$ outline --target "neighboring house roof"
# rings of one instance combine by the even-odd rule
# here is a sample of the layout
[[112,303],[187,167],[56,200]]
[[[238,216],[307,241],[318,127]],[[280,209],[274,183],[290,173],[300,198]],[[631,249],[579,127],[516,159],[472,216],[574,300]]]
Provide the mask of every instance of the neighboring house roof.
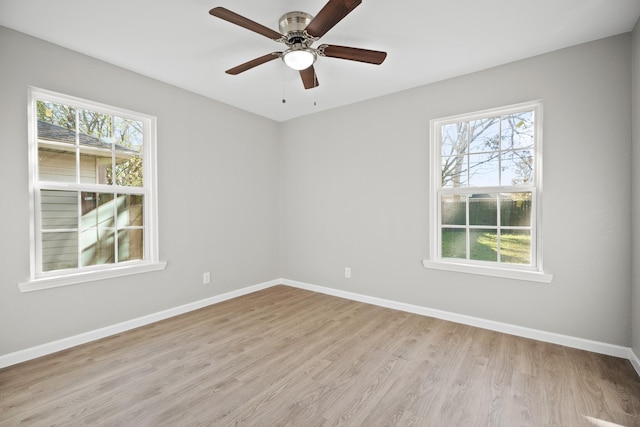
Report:
[[[38,138],[41,139],[72,144],[75,144],[76,136],[76,132],[72,130],[43,121],[38,120]],[[80,132],[79,136],[80,144],[97,148],[111,150],[111,144],[103,141],[98,138]],[[117,144],[115,145],[116,151],[125,152],[132,154],[139,154],[136,150]]]

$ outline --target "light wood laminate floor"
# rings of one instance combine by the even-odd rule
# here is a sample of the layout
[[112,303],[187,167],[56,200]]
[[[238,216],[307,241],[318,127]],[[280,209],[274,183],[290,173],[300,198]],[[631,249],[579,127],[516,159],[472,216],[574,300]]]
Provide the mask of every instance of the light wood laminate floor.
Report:
[[594,426],[640,426],[640,380],[628,360],[586,352],[284,286],[276,286],[138,329],[0,370],[0,426],[79,426],[199,426],[203,425],[292,426]]

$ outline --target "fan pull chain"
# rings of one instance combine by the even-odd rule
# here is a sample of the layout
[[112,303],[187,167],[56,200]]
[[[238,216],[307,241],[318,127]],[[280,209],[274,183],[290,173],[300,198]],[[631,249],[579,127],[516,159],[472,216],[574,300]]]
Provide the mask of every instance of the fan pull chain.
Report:
[[314,67],[314,83],[313,98],[314,96],[313,103],[314,107],[317,105],[316,100],[316,95],[318,84],[317,75]]
[[282,104],[284,104],[286,103],[285,90],[285,84],[286,76],[284,68],[283,67],[282,80]]

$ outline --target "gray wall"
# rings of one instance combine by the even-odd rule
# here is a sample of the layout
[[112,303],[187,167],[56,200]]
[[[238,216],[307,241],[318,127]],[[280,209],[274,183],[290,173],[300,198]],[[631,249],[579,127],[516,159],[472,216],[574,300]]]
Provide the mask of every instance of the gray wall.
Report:
[[[625,346],[630,344],[631,222],[631,96],[630,34],[626,34],[574,47],[400,93],[286,122],[281,150],[280,210],[283,277],[300,281],[536,329]],[[428,135],[430,119],[536,99],[544,100],[544,269],[555,275],[551,285],[424,269],[420,261],[428,255]],[[346,266],[352,267],[352,279],[343,278]]]
[[632,279],[632,315],[631,319],[632,325],[632,330],[631,344],[636,356],[640,358],[640,21],[638,21],[632,34],[632,109],[633,115],[632,119],[633,129],[633,152],[632,161],[634,166],[632,179],[633,193],[633,207],[632,211],[633,217],[633,257],[632,264],[633,268]]
[[[0,224],[0,260],[0,355],[280,277],[623,346],[630,346],[631,292],[631,40],[629,34],[597,41],[450,80],[278,124],[7,29],[0,28],[0,137],[3,150],[0,178],[4,188]],[[161,258],[169,263],[164,271],[22,294],[16,286],[29,275],[29,238],[26,111],[28,84],[158,116],[159,193]],[[429,119],[541,98],[544,102],[544,245],[546,270],[555,275],[551,285],[423,269],[421,261],[428,253],[428,135]],[[640,319],[634,317],[634,346],[640,355]],[[201,272],[212,271],[214,286],[201,285]],[[352,267],[353,279],[344,279],[344,267]],[[638,105],[638,73],[636,69],[634,99]],[[638,30],[633,47],[638,64]],[[640,287],[637,273],[634,290]]]
[[[275,167],[279,131],[276,123],[10,30],[0,27],[0,144],[2,148],[0,174],[3,191],[0,214],[0,347],[0,355],[113,324],[279,277],[277,265],[277,171]],[[159,220],[160,258],[169,264],[164,271],[28,293],[20,293],[17,284],[29,278],[29,217],[27,143],[27,85],[44,88],[157,116],[158,120]],[[212,273],[213,285],[202,285],[202,275],[206,270]]]

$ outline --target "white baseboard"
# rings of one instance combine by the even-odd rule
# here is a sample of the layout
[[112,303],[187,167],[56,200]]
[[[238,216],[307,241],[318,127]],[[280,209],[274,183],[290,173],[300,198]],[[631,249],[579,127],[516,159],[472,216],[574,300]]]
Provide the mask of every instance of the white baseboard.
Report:
[[0,368],[13,365],[123,332],[152,323],[202,308],[214,304],[281,284],[289,286],[366,303],[481,328],[598,353],[628,359],[640,377],[640,359],[630,348],[574,337],[478,318],[420,306],[330,288],[287,279],[276,279],[176,307],[106,327],[4,355],[0,355]]
[[0,368],[9,366],[50,354],[73,347],[123,332],[205,307],[214,304],[264,289],[280,284],[282,280],[273,280],[262,283],[190,303],[144,316],[102,328],[22,350],[4,355],[0,355]]
[[640,376],[640,362],[630,348],[549,332],[513,325],[455,313],[369,296],[310,284],[286,279],[282,279],[281,283],[290,286],[380,306],[450,321],[471,326],[556,344],[622,358],[629,359]]

